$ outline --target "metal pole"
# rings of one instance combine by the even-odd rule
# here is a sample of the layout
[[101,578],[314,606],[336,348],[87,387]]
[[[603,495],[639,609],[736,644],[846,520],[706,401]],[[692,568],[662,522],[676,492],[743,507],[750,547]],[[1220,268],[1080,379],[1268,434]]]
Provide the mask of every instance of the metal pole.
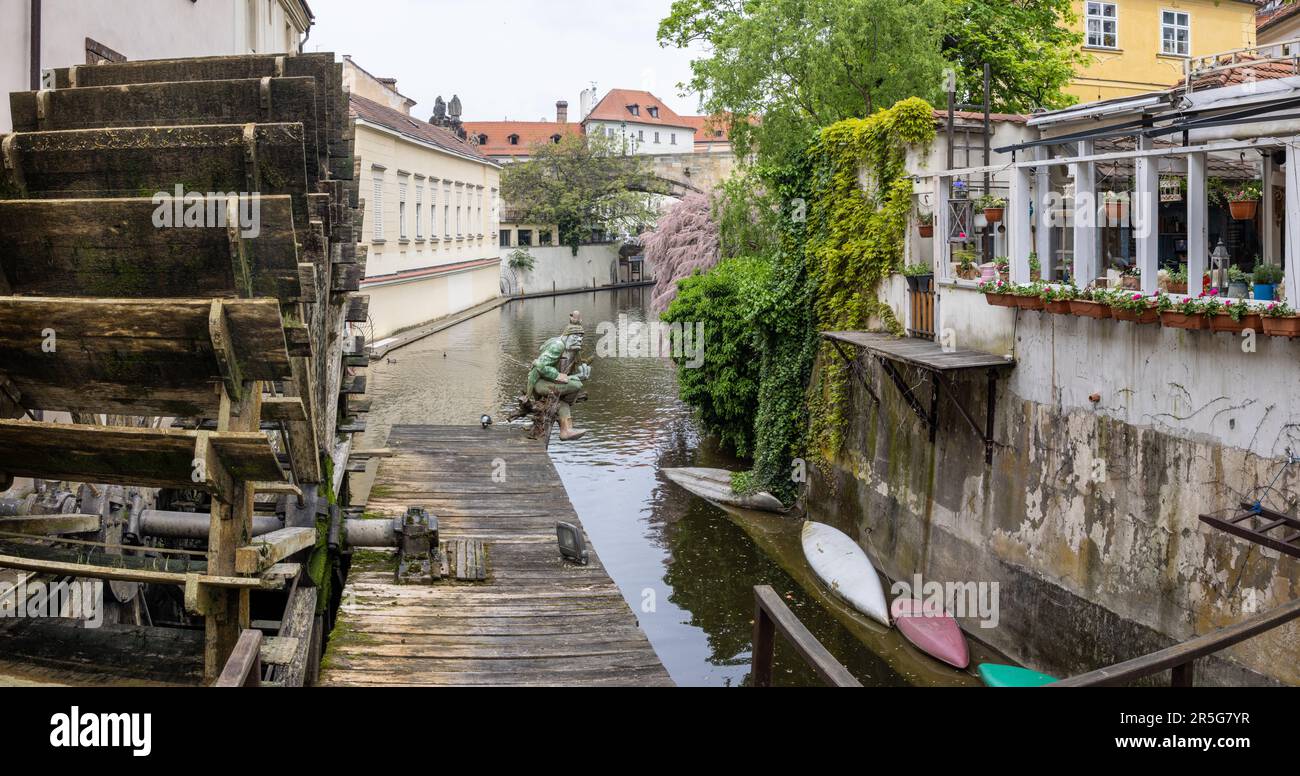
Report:
[[[991,66],[986,62],[983,67],[983,132],[984,136],[983,149],[983,163],[986,168],[990,165],[991,131],[990,109],[991,97]],[[986,242],[984,254],[986,261],[991,259],[993,252],[995,227],[989,225],[986,229]],[[984,174],[984,195],[991,195],[991,175],[987,170]],[[1019,214],[1012,213],[1013,218],[1019,217]]]

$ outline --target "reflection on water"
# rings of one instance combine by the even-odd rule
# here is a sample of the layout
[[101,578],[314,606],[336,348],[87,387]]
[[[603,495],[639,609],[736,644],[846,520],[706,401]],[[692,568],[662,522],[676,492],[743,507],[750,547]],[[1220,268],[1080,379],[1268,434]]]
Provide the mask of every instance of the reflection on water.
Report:
[[[701,436],[688,408],[676,399],[675,365],[658,358],[594,358],[597,325],[626,313],[630,321],[645,321],[650,288],[643,288],[515,302],[404,348],[371,368],[369,392],[375,400],[364,447],[383,447],[393,424],[476,424],[484,412],[503,422],[507,402],[522,390],[528,367],[543,341],[561,332],[572,309],[581,310],[588,335],[585,355],[594,361],[588,402],[574,408],[575,425],[590,432],[574,444],[553,440],[549,450],[571,499],[597,551],[676,683],[683,685],[741,685],[748,681],[753,611],[752,585],[769,584],[782,594],[798,617],[865,684],[933,683],[958,676],[948,671],[936,679],[928,665],[912,658],[894,634],[865,633],[874,650],[868,649],[767,553],[785,558],[788,569],[797,550],[797,526],[778,517],[744,514],[738,518],[679,489],[659,473],[661,467],[686,466],[741,467]],[[774,681],[783,684],[818,684],[816,676],[778,642]]]

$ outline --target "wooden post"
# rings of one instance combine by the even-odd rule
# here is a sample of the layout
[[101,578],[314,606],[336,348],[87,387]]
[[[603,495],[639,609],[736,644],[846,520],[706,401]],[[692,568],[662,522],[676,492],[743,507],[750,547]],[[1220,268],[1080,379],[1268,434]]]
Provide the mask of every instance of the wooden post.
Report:
[[1189,296],[1198,296],[1203,290],[1203,279],[1210,249],[1208,244],[1207,169],[1207,155],[1202,152],[1188,154],[1187,160],[1188,167],[1187,190],[1187,257],[1188,285],[1187,292]]
[[1194,686],[1194,672],[1195,660],[1189,660],[1188,662],[1175,666],[1171,670],[1171,687],[1190,687]]
[[1277,167],[1271,153],[1263,157],[1261,164],[1262,180],[1262,195],[1260,207],[1262,252],[1262,259],[1265,263],[1278,264],[1281,255],[1278,231],[1275,224],[1277,211],[1273,197],[1273,184]]
[[[1081,288],[1091,284],[1098,274],[1096,267],[1096,224],[1097,204],[1095,186],[1095,165],[1091,162],[1070,164],[1075,187],[1072,218],[1073,222],[1073,272],[1075,283]],[[1077,156],[1087,156],[1093,153],[1093,141],[1079,141]]]
[[[213,498],[209,533],[208,574],[218,576],[236,576],[236,551],[251,539],[254,492],[250,483],[234,479],[229,493],[216,493]],[[233,651],[242,631],[248,628],[250,622],[248,589],[213,591],[206,603],[205,634],[205,679],[211,681],[216,679]],[[233,403],[223,387],[218,422],[218,431],[258,431],[260,427],[262,385],[259,381],[243,385],[243,400]]]
[[[1130,214],[1136,234],[1135,239],[1137,251],[1136,262],[1141,271],[1141,286],[1143,294],[1152,295],[1158,291],[1159,249],[1158,239],[1159,231],[1158,160],[1153,157],[1140,157],[1135,160],[1135,199],[1130,205]],[[1141,137],[1138,144],[1139,150],[1150,150],[1153,146],[1150,138]]]
[[763,606],[760,599],[756,595],[754,624],[753,631],[752,662],[751,674],[754,687],[771,687],[771,682],[774,658],[775,636],[775,624]]

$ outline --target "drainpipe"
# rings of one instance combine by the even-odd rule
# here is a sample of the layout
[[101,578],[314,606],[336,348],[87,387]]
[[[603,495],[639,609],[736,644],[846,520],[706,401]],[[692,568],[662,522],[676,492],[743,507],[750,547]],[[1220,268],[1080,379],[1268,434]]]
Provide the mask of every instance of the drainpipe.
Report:
[[30,89],[34,91],[41,89],[41,22],[42,0],[30,0],[31,13],[30,44]]

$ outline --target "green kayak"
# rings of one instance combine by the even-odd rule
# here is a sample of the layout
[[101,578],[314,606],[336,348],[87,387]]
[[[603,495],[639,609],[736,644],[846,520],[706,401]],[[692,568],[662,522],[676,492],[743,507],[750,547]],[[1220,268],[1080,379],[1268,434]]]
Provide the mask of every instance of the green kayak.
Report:
[[993,687],[1035,687],[1044,685],[1057,681],[1057,678],[1021,667],[997,664],[980,664],[978,668],[979,676],[986,686]]

